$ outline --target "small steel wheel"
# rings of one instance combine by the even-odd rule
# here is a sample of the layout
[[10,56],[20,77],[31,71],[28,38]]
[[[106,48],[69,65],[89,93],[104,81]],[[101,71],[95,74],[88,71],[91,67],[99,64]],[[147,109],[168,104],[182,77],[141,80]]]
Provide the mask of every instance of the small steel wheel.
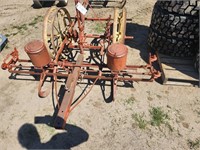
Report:
[[111,42],[116,43],[121,43],[123,44],[125,40],[126,26],[126,8],[121,9],[117,8],[115,8],[114,11],[114,16],[113,31],[112,30],[113,34],[113,41]]
[[[70,15],[66,8],[60,8],[52,7],[48,12],[45,17],[44,25],[44,29],[43,38],[46,46],[49,52],[50,56],[54,59],[56,56],[58,49],[59,51],[60,46],[65,38],[68,38],[69,41],[70,36],[69,38],[68,30],[70,27],[72,22],[71,19]],[[62,52],[61,55],[62,57]]]

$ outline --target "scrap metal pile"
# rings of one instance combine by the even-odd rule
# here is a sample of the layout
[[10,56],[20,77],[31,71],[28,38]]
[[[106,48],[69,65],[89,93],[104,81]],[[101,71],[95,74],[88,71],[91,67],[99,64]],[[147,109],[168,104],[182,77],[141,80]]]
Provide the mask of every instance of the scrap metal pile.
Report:
[[[138,81],[152,81],[160,76],[159,72],[152,67],[152,62],[156,60],[156,56],[149,54],[149,63],[145,65],[126,65],[128,50],[124,43],[125,39],[130,39],[134,38],[126,35],[126,10],[125,6],[126,0],[118,1],[114,8],[114,17],[111,19],[111,15],[106,18],[92,18],[86,17],[87,12],[91,10],[95,4],[87,0],[74,0],[76,13],[76,17],[71,17],[67,9],[54,7],[50,8],[47,13],[44,20],[43,38],[43,42],[36,40],[32,41],[25,46],[25,50],[31,60],[20,59],[17,48],[7,56],[2,65],[2,69],[7,69],[10,73],[15,74],[31,75],[40,77],[38,92],[40,97],[45,97],[49,94],[49,90],[43,90],[43,85],[47,77],[51,77],[56,94],[57,92],[57,82],[58,78],[65,78],[65,92],[61,101],[58,100],[59,98],[57,94],[56,97],[58,101],[58,113],[55,119],[54,127],[59,129],[64,128],[65,124],[70,112],[82,101],[91,90],[98,80],[102,80],[111,81],[112,95],[114,101],[118,81],[125,81],[129,82]],[[104,33],[101,35],[85,33],[85,21],[91,21],[104,22],[106,25]],[[74,100],[75,88],[79,79],[88,79],[93,81],[86,93],[82,94],[78,99]],[[107,1],[102,5],[108,5],[106,4],[113,1]],[[88,42],[90,38],[93,42]]]

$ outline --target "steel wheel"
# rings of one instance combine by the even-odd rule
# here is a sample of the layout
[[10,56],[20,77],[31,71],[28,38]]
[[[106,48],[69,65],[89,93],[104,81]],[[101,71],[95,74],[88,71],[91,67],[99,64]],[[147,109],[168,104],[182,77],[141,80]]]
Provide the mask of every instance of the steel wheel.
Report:
[[123,44],[125,40],[126,26],[126,10],[124,7],[123,9],[115,8],[114,11],[114,16],[113,31],[113,43],[121,43]]
[[53,57],[52,52],[53,50],[51,40],[51,33],[52,23],[53,23],[52,21],[54,17],[56,12],[57,12],[57,8],[55,7],[51,7],[48,11],[45,16],[44,22],[43,35],[43,40],[48,51],[51,56],[52,57]]
[[43,38],[46,46],[52,58],[54,59],[60,47],[60,45],[63,41],[67,35],[69,27],[71,26],[71,18],[67,10],[68,9],[62,8],[59,9],[55,7],[52,7],[48,12],[45,18],[44,27],[44,34]]

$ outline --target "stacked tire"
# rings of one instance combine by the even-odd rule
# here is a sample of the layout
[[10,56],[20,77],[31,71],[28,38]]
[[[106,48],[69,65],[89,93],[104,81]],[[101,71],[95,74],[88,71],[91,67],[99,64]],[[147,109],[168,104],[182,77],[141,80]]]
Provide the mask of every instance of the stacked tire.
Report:
[[200,67],[199,69],[200,65],[200,61],[199,63],[200,55],[200,53],[199,52],[195,55],[194,60],[194,66],[198,73],[200,74]]
[[[33,7],[35,8],[50,7],[54,4],[56,0],[48,0],[50,1],[46,0],[33,0]],[[68,2],[68,0],[59,0],[59,1],[58,5],[61,6],[66,6]]]
[[108,0],[89,0],[89,4],[92,5],[100,6],[103,5],[101,6],[106,7],[108,3]]
[[194,57],[196,53],[198,56],[199,54],[199,7],[200,1],[198,0],[177,0],[163,1],[159,0],[161,1],[157,1],[154,7],[152,15],[148,38],[148,45],[151,49],[167,55],[181,57]]

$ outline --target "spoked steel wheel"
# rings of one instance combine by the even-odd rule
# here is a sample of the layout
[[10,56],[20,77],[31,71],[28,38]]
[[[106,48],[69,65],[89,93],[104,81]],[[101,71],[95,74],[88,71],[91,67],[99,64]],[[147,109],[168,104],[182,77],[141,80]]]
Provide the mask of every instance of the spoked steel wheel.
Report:
[[[48,12],[45,18],[44,25],[44,31],[43,38],[46,46],[52,58],[54,59],[56,55],[58,50],[59,50],[60,46],[65,38],[68,38],[68,29],[70,28],[72,21],[71,23],[71,18],[66,8],[61,8],[59,9],[55,7],[52,7]],[[61,55],[62,57],[62,54]]]

